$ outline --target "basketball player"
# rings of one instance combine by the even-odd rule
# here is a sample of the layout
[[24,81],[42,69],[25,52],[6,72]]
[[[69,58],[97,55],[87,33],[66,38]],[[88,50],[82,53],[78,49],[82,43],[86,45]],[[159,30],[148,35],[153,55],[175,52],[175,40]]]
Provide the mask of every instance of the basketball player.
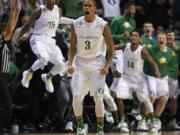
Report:
[[150,22],[145,22],[143,26],[143,29],[144,33],[141,37],[141,43],[147,47],[148,48],[153,46],[157,44],[157,42],[153,37],[154,28],[152,23]]
[[177,114],[177,100],[179,87],[178,82],[178,77],[179,71],[178,66],[179,68],[178,59],[180,51],[180,45],[176,42],[175,41],[175,33],[173,31],[169,31],[168,34],[168,39],[167,46],[174,50],[174,53],[172,59],[169,64],[168,66],[169,70],[169,76],[168,80],[169,88],[169,99],[171,114],[172,119],[171,120],[170,125],[169,123],[170,128],[177,130],[179,130],[180,128],[180,126],[178,124],[176,119],[177,117],[176,112]]
[[55,5],[56,0],[44,0],[45,5],[41,5],[38,9],[36,9],[28,21],[23,26],[18,39],[20,40],[20,38],[29,28],[35,20],[35,24],[33,33],[30,40],[30,44],[32,51],[36,54],[37,58],[37,59],[29,69],[23,72],[23,77],[21,82],[23,86],[27,88],[29,87],[29,83],[32,78],[33,74],[33,72],[39,69],[44,67],[49,62],[53,63],[54,65],[50,72],[46,74],[42,74],[41,77],[44,82],[45,82],[46,86],[46,90],[51,93],[55,90],[52,84],[52,77],[58,74],[62,75],[65,72],[66,68],[63,57],[61,51],[58,46],[56,46],[54,37],[59,24],[60,23],[64,23],[69,24],[73,22],[73,19],[66,18],[61,16],[61,10],[57,7],[59,6]]
[[[133,17],[135,16],[136,10],[134,2],[130,2],[125,5],[125,8],[122,16],[118,16],[113,18],[111,22],[110,27],[112,32],[112,36],[114,41],[116,45],[125,44],[128,42],[130,42],[130,34],[136,27],[136,23]],[[113,74],[113,81],[110,88],[111,92],[112,95],[115,100],[116,97],[116,93],[115,89],[117,85],[122,73],[123,73],[123,65],[124,67],[123,58],[123,54],[122,50],[116,50],[115,55],[115,56],[111,65],[111,70]],[[117,105],[118,109],[119,113],[120,112],[121,108]],[[118,126],[117,128],[119,128]]]
[[144,60],[147,60],[150,65],[153,69],[158,77],[160,77],[159,69],[145,48],[144,49],[142,45],[140,45],[140,35],[138,32],[134,31],[131,35],[131,43],[127,43],[127,44],[123,46],[119,46],[115,49],[122,49],[124,52],[124,72],[118,83],[117,87],[115,89],[116,93],[117,91],[118,103],[121,109],[120,113],[121,117],[120,126],[120,131],[125,132],[129,132],[129,128],[127,123],[125,119],[124,108],[123,100],[126,99],[131,99],[132,97],[132,93],[135,92],[137,96],[138,100],[145,104],[146,109],[147,107],[148,113],[144,115],[146,115],[149,113],[153,113],[153,107],[150,101],[144,72],[143,73]]
[[[90,92],[90,95],[94,97],[95,105],[95,109],[97,120],[97,135],[104,135],[103,129],[104,125],[104,105],[103,100],[105,81],[105,77],[108,72],[109,67],[112,61],[114,54],[114,46],[110,30],[106,21],[96,15],[96,5],[94,0],[84,0],[83,3],[84,16],[81,17],[74,21],[71,31],[71,43],[68,55],[68,72],[72,74],[73,73],[72,79],[73,101],[73,107],[76,118],[77,124],[77,133],[78,135],[82,134],[85,135],[86,131],[84,127],[82,113],[83,107],[82,105],[84,97]],[[74,60],[75,64],[75,69],[72,64]],[[106,53],[107,49],[107,57],[105,57]],[[91,90],[87,90],[88,87]]]
[[168,65],[171,60],[174,53],[173,52],[166,44],[167,44],[167,40],[166,33],[160,33],[158,34],[157,43],[158,41],[157,45],[154,46],[149,48],[148,50],[153,59],[156,63],[159,69],[161,74],[161,78],[157,78],[157,77],[154,71],[149,65],[146,61],[144,67],[144,71],[147,77],[147,82],[150,95],[153,104],[156,100],[156,105],[154,111],[155,119],[154,119],[152,124],[152,128],[156,129],[157,131],[161,130],[161,124],[160,119],[159,119],[164,110],[169,96],[168,77],[169,72]]
[[3,33],[0,33],[0,109],[0,134],[1,134],[5,135],[2,133],[2,129],[7,127],[10,121],[10,117],[12,113],[12,102],[10,94],[8,89],[8,85],[7,81],[8,79],[8,75],[10,63],[10,51],[7,44],[11,38],[13,31],[16,25],[20,10],[21,10],[21,4],[20,0],[11,0],[10,10],[9,19],[7,23],[7,25],[3,31],[0,31]]

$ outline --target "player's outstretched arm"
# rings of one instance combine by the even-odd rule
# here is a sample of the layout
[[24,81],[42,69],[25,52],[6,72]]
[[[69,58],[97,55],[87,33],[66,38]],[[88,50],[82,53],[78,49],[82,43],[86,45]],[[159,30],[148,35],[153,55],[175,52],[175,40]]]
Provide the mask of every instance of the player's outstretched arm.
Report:
[[21,4],[20,0],[12,0],[11,2],[9,21],[8,19],[7,25],[3,34],[4,38],[5,42],[6,41],[10,40],[11,37],[14,29],[16,25],[18,18],[21,8]]
[[127,45],[116,45],[115,48],[115,50],[120,50],[124,51],[124,50],[126,46]]
[[110,29],[107,23],[104,28],[104,29],[103,33],[104,37],[107,47],[107,58],[104,68],[103,68],[101,73],[103,74],[107,74],[109,69],[110,64],[111,65],[113,57],[114,57],[115,51],[114,44],[111,33]]
[[72,24],[74,20],[74,19],[62,16],[62,12],[61,8],[59,8],[59,12],[60,16],[59,24]]
[[72,24],[74,20],[75,19],[73,19],[66,17],[62,16],[60,19],[59,24]]
[[74,71],[74,69],[72,65],[74,58],[76,54],[76,48],[77,40],[77,36],[74,29],[74,25],[72,23],[71,28],[71,34],[70,41],[70,45],[68,53],[68,71],[71,75]]
[[24,36],[25,32],[26,32],[30,29],[31,25],[34,21],[40,17],[41,13],[42,12],[40,8],[39,8],[35,10],[30,17],[31,18],[27,21],[25,21],[27,22],[23,25],[18,38],[17,39],[18,43],[19,42],[23,34]]
[[141,55],[144,60],[148,60],[147,61],[151,66],[154,70],[157,77],[160,78],[161,76],[159,69],[157,65],[154,61],[153,59],[147,50],[145,46],[142,50],[142,51]]

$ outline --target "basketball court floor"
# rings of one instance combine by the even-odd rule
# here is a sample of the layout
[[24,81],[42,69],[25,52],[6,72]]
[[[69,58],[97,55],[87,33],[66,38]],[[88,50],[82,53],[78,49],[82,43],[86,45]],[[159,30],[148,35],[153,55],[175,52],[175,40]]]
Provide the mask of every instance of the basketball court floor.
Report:
[[[180,135],[180,131],[172,131],[174,132],[170,131],[172,132],[164,132],[154,133],[142,132],[138,132],[124,133],[116,133],[118,132],[114,133],[105,133],[105,135]],[[44,133],[42,134],[19,134],[22,135],[77,135],[74,133]],[[97,135],[94,133],[88,133],[88,135]]]

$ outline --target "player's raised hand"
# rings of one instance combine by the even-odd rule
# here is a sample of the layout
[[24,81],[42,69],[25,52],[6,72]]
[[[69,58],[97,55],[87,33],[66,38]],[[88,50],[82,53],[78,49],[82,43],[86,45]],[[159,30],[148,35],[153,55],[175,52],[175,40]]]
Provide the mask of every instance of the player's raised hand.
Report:
[[73,74],[74,70],[74,67],[72,66],[68,66],[68,72],[69,74]]
[[21,4],[20,0],[11,0],[11,8],[14,10],[21,10]]
[[101,70],[101,74],[103,75],[107,75],[108,73],[108,71],[109,69],[105,67],[102,69]]

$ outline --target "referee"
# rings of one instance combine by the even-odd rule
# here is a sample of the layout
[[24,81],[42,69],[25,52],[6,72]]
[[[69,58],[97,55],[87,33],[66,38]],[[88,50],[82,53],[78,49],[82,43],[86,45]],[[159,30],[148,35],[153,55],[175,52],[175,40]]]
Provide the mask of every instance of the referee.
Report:
[[10,62],[9,63],[10,52],[8,48],[7,43],[10,39],[16,24],[19,14],[21,7],[21,5],[20,0],[11,0],[11,5],[9,19],[7,23],[7,25],[2,33],[1,35],[0,33],[0,131],[7,126],[8,126],[9,116],[11,115],[12,111],[12,104],[10,94],[8,88],[7,80],[7,76],[9,68]]

